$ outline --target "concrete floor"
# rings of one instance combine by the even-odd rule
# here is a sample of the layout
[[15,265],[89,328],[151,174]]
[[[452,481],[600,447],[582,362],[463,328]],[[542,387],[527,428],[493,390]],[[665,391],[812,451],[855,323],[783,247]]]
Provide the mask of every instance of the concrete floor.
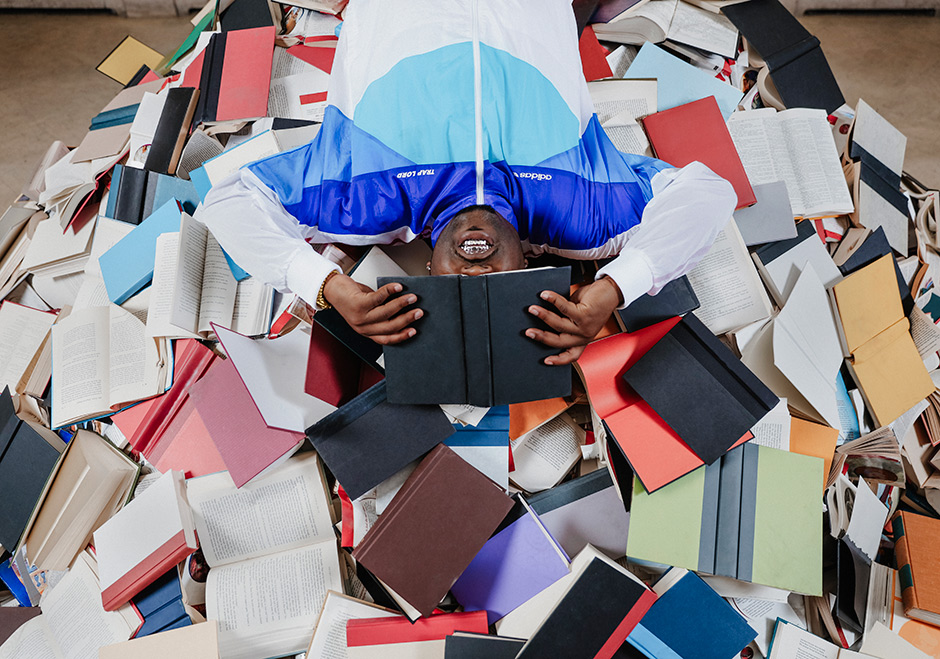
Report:
[[[0,83],[0,207],[13,200],[47,146],[56,138],[76,146],[86,131],[90,120],[120,89],[120,85],[94,70],[96,66],[127,33],[165,54],[174,50],[192,28],[186,18],[128,19],[101,12],[37,12],[0,10],[0,61],[4,61]],[[847,13],[810,15],[801,20],[810,32],[818,36],[848,103],[854,106],[860,96],[909,137],[905,169],[931,187],[940,187],[940,87],[937,68],[940,63],[940,18],[916,14],[873,14]]]

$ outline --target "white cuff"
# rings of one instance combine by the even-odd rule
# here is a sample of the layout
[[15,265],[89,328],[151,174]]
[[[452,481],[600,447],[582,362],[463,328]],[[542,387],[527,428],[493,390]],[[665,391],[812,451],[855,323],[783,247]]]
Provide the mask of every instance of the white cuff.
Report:
[[305,245],[305,247],[298,249],[291,259],[287,269],[286,279],[288,288],[312,307],[316,309],[316,299],[321,287],[328,274],[333,271],[343,272],[336,264],[319,254],[310,245]]
[[652,289],[654,281],[652,271],[645,255],[638,249],[626,247],[618,257],[597,272],[595,279],[599,279],[604,276],[610,277],[618,286],[623,297],[623,304],[618,308],[623,309],[639,297],[647,293]]

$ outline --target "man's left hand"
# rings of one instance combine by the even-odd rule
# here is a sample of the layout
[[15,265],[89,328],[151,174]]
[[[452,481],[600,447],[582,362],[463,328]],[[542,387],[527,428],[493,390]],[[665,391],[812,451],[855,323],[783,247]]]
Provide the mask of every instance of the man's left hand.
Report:
[[610,277],[605,277],[579,288],[572,294],[570,300],[552,291],[543,291],[539,297],[555,306],[557,312],[535,305],[529,307],[528,311],[549,326],[554,332],[530,328],[525,332],[528,337],[555,348],[563,349],[561,353],[546,358],[544,362],[549,365],[560,365],[569,364],[577,360],[586,346],[597,334],[622,302],[622,295],[616,283]]

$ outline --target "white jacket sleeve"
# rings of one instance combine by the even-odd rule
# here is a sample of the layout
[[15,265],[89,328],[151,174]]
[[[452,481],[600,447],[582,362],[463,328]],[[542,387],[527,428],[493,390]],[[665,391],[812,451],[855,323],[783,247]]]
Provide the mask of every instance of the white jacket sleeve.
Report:
[[653,197],[644,209],[640,224],[616,259],[598,271],[597,277],[610,276],[618,286],[623,296],[623,308],[644,294],[657,292],[670,281],[689,272],[709,250],[717,235],[731,218],[737,201],[732,185],[701,163],[694,162],[682,168],[662,170],[652,178]]
[[328,259],[317,253],[305,240],[317,234],[317,228],[304,225],[286,211],[276,195],[245,167],[211,188],[205,200],[196,211],[195,218],[204,223],[230,257],[251,275],[285,293],[295,293],[313,307],[322,284],[329,272],[341,269]]

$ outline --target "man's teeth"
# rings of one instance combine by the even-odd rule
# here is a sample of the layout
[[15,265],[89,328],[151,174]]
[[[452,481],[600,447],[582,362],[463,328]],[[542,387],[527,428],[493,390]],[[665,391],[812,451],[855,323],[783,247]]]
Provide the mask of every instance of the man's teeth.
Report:
[[486,240],[478,239],[469,239],[460,244],[460,249],[469,255],[474,255],[483,253],[489,250],[490,245]]

